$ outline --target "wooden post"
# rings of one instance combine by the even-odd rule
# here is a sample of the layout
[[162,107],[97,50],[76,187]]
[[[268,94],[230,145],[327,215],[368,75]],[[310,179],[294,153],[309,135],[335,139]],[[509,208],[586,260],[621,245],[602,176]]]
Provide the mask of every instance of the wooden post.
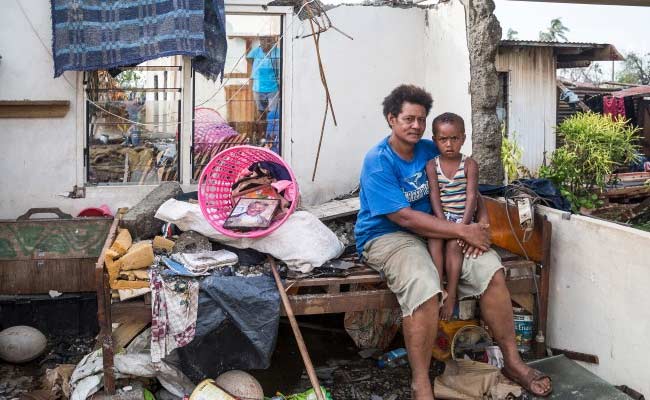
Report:
[[100,330],[98,338],[98,342],[102,349],[104,386],[106,393],[111,394],[115,393],[114,355],[112,331],[111,306],[111,292],[108,275],[104,264],[106,250],[111,246],[115,238],[120,218],[119,212],[114,219],[104,245],[101,252],[95,268],[95,277],[97,288],[98,319]]
[[319,381],[309,355],[297,322],[278,272],[274,258],[269,257],[268,260],[270,262],[272,271],[283,305],[291,326],[299,348],[300,353],[304,363],[311,383],[313,387],[318,400],[325,400],[325,399],[320,387]]

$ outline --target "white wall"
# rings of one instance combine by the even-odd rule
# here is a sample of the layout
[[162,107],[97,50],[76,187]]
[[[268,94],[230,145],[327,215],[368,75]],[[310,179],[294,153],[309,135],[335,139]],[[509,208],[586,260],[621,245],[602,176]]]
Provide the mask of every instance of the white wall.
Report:
[[471,114],[471,97],[469,93],[470,75],[470,67],[469,54],[465,24],[465,9],[459,0],[446,3],[441,3],[426,11],[427,15],[425,34],[425,46],[424,50],[426,67],[425,78],[425,86],[432,94],[434,102],[427,132],[428,137],[431,132],[431,121],[439,114],[445,112],[453,112],[461,116],[465,121],[467,139],[462,149],[463,153],[470,155],[472,151],[471,135],[472,131]]
[[508,132],[510,136],[515,132],[517,142],[523,149],[522,165],[535,173],[543,163],[545,150],[549,155],[555,148],[554,127],[556,123],[556,72],[555,59],[552,48],[533,48],[525,47],[516,49],[510,48],[500,48],[496,63],[498,72],[509,72],[508,99]]
[[117,189],[99,188],[89,188],[86,198],[73,200],[59,195],[71,191],[75,184],[82,181],[80,176],[83,172],[82,144],[78,142],[79,134],[78,129],[83,129],[83,124],[79,125],[77,110],[82,108],[77,102],[78,73],[68,72],[54,80],[51,50],[52,33],[49,0],[20,1],[26,17],[15,1],[3,1],[0,14],[0,100],[70,100],[70,110],[64,118],[33,119],[0,119],[0,171],[0,218],[14,218],[33,207],[59,207],[65,211],[75,213],[88,206],[108,204],[113,208],[135,204],[153,187],[125,187]]
[[[411,83],[423,86],[425,73],[425,64],[423,55],[425,11],[417,8],[404,9],[400,8],[363,6],[340,6],[327,12],[336,27],[355,38],[350,40],[331,29],[320,36],[320,49],[338,126],[333,125],[330,114],[326,125],[315,182],[311,179],[318,143],[325,102],[312,37],[294,40],[293,65],[293,90],[291,94],[293,102],[291,148],[292,165],[299,181],[304,202],[308,204],[316,204],[352,190],[358,183],[362,160],[369,148],[391,132],[382,115],[381,101],[396,86],[403,83]],[[310,33],[309,24],[305,23],[304,32]]]
[[[434,96],[432,115],[445,111],[455,111],[470,121],[469,66],[465,29],[464,9],[459,0],[453,0],[434,9],[361,6],[339,6],[327,12],[338,28],[355,38],[350,40],[333,30],[322,33],[320,41],[321,53],[339,126],[334,128],[330,115],[326,125],[316,180],[311,181],[324,107],[324,91],[320,81],[313,39],[294,39],[292,63],[291,117],[289,157],[300,184],[305,204],[316,204],[348,192],[357,186],[362,160],[367,150],[390,132],[382,115],[381,100],[397,85],[407,82],[426,87]],[[47,0],[20,1],[36,31],[32,31],[28,22],[14,1],[3,4],[0,16],[0,100],[69,100],[72,107],[64,119],[0,119],[0,167],[6,173],[0,174],[0,218],[15,218],[31,207],[57,207],[74,214],[86,207],[107,204],[114,210],[118,207],[133,205],[148,193],[153,186],[88,187],[84,199],[71,199],[60,196],[72,190],[74,184],[83,184],[83,103],[77,104],[76,87],[82,90],[79,74],[71,72],[65,74],[70,84],[62,78],[52,79],[50,6]],[[307,22],[297,22],[291,27],[296,31],[311,32]],[[20,33],[20,41],[11,32]]]
[[648,396],[650,392],[648,365],[650,356],[650,343],[648,337],[650,323],[650,233],[593,218],[572,215],[570,220],[564,220],[560,211],[542,208],[552,224],[552,263],[547,341],[553,347],[597,355],[600,365],[582,364],[587,368],[612,384],[625,384]]

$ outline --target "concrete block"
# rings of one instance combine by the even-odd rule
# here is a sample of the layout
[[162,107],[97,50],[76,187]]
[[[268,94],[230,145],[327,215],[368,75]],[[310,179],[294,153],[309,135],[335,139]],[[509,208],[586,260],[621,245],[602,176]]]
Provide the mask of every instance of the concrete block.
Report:
[[154,216],[158,208],[166,201],[183,193],[179,183],[177,182],[163,182],[142,200],[128,211],[121,220],[120,227],[128,229],[133,237],[143,239],[152,238],[160,233],[164,222],[155,218]]

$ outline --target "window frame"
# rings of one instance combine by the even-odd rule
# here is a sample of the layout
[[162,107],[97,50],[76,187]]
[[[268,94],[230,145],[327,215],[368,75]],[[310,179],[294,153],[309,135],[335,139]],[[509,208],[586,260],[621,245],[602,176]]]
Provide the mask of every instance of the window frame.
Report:
[[[291,96],[293,84],[293,34],[292,25],[294,20],[300,22],[294,16],[293,6],[266,6],[265,0],[236,0],[232,2],[226,2],[225,7],[226,13],[246,14],[265,14],[278,15],[282,17],[283,44],[282,48],[281,113],[281,150],[283,159],[291,166],[291,150],[292,134],[291,123],[292,107]],[[196,190],[197,184],[192,182],[192,162],[191,151],[193,144],[193,123],[192,125],[194,100],[193,73],[190,57],[182,56],[182,96],[181,125],[179,140],[179,182],[184,189]],[[77,90],[76,105],[77,114],[76,123],[76,136],[77,140],[76,153],[77,164],[76,185],[87,190],[100,192],[125,190],[139,192],[143,190],[148,191],[159,185],[144,184],[142,185],[124,184],[98,185],[87,182],[86,152],[88,147],[86,127],[86,117],[87,113],[83,77],[83,72],[78,72],[76,83]]]

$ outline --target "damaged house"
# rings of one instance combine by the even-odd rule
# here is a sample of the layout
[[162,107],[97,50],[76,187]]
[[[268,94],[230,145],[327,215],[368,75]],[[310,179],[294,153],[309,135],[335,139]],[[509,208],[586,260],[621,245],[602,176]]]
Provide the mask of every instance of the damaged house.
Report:
[[[264,147],[278,154],[290,168],[300,189],[301,206],[324,219],[338,213],[326,211],[328,202],[356,190],[363,158],[368,149],[389,133],[379,108],[382,100],[397,84],[408,83],[423,87],[433,95],[432,116],[451,110],[466,119],[467,138],[462,152],[474,155],[481,167],[481,183],[498,184],[504,182],[500,154],[502,124],[508,134],[516,132],[524,150],[522,163],[535,171],[556,148],[557,68],[582,65],[586,62],[622,59],[615,47],[606,44],[503,41],[492,0],[458,0],[387,4],[343,5],[322,8],[260,0],[225,0],[225,39],[228,47],[221,76],[193,59],[191,43],[185,53],[160,51],[159,57],[125,66],[108,65],[83,71],[57,70],[58,78],[53,78],[52,24],[65,28],[73,22],[51,18],[57,9],[44,0],[28,2],[9,1],[0,8],[0,134],[2,138],[0,216],[8,225],[32,209],[58,209],[63,220],[80,214],[117,216],[121,207],[133,208],[147,197],[151,215],[169,198],[197,190],[202,170],[220,151],[242,144]],[[542,286],[528,273],[519,301],[541,315],[547,348],[573,357],[608,386],[624,384],[650,395],[645,365],[650,345],[643,340],[647,332],[645,303],[650,303],[648,264],[650,257],[650,233],[601,220],[538,206],[535,242]],[[119,234],[108,220],[96,223],[91,243],[73,255],[79,275],[66,281],[68,286],[47,287],[64,280],[41,266],[49,254],[32,247],[19,266],[30,270],[18,279],[9,241],[0,242],[0,305],[54,291],[70,293],[102,292],[103,259],[96,277],[95,264],[108,237]],[[348,300],[291,298],[298,314],[314,314],[394,307],[394,298],[384,292],[372,293],[352,306]],[[111,290],[99,299],[103,345],[110,344]],[[172,193],[162,200],[147,196],[164,182]],[[382,283],[380,278],[365,271],[354,285]],[[341,299],[341,282],[323,286],[331,298]],[[275,86],[262,87],[262,72],[274,77]],[[347,199],[345,215],[354,214],[359,206]],[[147,237],[162,234],[156,220]],[[40,285],[37,290],[17,289],[26,282]],[[5,240],[10,228],[0,226],[0,240]],[[264,65],[259,54],[272,61]],[[501,227],[509,238],[507,223]],[[544,292],[542,301],[532,297]],[[56,229],[51,235],[66,236]]]

